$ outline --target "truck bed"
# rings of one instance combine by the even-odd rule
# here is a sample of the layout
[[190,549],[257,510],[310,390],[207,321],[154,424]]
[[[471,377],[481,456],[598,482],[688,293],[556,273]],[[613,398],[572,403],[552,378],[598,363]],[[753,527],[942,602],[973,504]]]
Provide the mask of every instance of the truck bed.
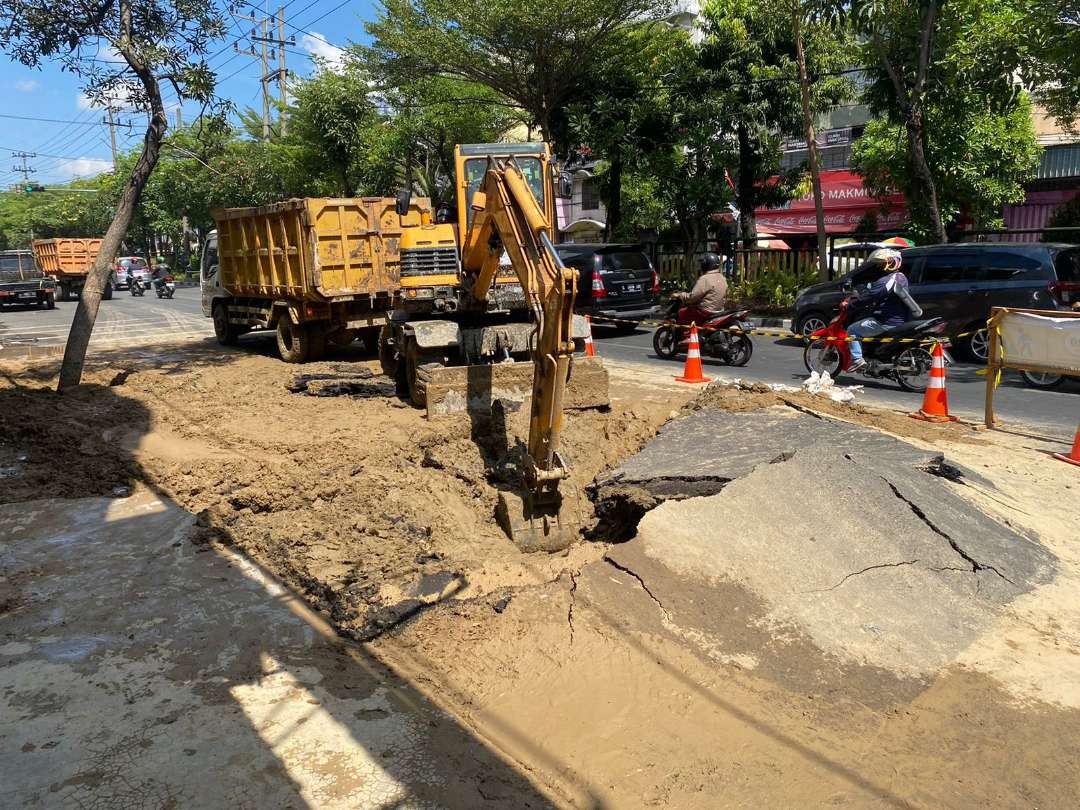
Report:
[[400,285],[400,243],[403,227],[420,226],[423,212],[430,214],[430,201],[415,199],[406,217],[398,217],[393,198],[307,198],[291,200],[257,208],[218,209],[212,212],[218,228],[218,253],[222,284],[234,297],[271,298],[325,302],[360,297],[392,297]]

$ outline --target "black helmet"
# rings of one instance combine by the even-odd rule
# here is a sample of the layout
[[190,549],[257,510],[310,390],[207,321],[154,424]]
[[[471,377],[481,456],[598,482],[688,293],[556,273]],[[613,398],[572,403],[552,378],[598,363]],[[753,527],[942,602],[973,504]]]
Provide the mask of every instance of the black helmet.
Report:
[[700,263],[701,273],[706,273],[722,267],[722,260],[720,256],[714,253],[710,252],[703,255]]

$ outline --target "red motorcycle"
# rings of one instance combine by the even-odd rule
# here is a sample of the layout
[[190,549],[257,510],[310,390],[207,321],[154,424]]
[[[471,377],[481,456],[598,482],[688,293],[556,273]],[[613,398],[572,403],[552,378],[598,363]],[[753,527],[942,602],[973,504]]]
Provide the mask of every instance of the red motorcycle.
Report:
[[[928,344],[920,343],[921,339],[943,334],[947,325],[941,317],[924,320],[909,321],[863,341],[863,356],[867,363],[858,373],[868,377],[894,379],[905,391],[924,392],[928,384],[932,358]],[[812,333],[804,354],[804,362],[808,371],[827,372],[834,378],[850,369],[852,360],[847,328],[850,320],[848,299],[840,303],[839,312],[827,326]],[[945,364],[953,363],[946,346]],[[893,338],[890,342],[881,341],[882,338]],[[903,342],[899,339],[917,339]]]
[[687,352],[691,324],[697,324],[701,355],[717,358],[728,366],[745,366],[751,358],[753,347],[750,337],[753,327],[746,319],[749,310],[735,310],[718,313],[707,313],[695,307],[682,306],[680,299],[674,298],[668,304],[666,322],[654,332],[653,343],[655,354],[662,359],[674,359]]

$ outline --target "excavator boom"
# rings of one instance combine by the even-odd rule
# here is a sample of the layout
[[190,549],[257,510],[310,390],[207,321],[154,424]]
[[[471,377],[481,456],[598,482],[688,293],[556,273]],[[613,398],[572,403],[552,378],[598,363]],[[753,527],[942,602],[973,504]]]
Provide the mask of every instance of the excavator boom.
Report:
[[527,452],[522,472],[524,485],[522,493],[501,492],[496,517],[520,549],[533,550],[566,548],[576,535],[576,526],[563,515],[560,483],[569,473],[558,451],[563,419],[563,397],[570,372],[574,346],[572,331],[573,305],[576,293],[577,271],[563,265],[553,246],[551,225],[516,161],[511,159],[490,161],[482,183],[471,202],[473,217],[462,251],[462,267],[469,290],[476,301],[485,302],[498,272],[503,251],[507,253],[533,314],[536,329],[532,352],[534,368]]

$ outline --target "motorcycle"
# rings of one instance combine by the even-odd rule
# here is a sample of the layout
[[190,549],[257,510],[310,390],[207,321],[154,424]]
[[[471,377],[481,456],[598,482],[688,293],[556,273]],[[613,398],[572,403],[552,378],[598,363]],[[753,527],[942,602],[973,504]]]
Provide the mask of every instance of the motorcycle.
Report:
[[656,329],[653,338],[653,345],[656,355],[662,359],[674,359],[687,352],[691,324],[696,324],[699,331],[700,348],[702,355],[716,358],[727,365],[736,366],[745,366],[751,358],[753,346],[750,336],[753,326],[746,319],[748,310],[732,310],[701,317],[701,311],[694,307],[683,306],[679,299],[674,298],[669,302],[665,317],[666,322]]
[[[905,391],[924,392],[928,385],[932,359],[931,351],[927,346],[918,342],[900,342],[896,339],[921,339],[944,334],[947,324],[941,317],[910,321],[863,341],[863,354],[866,364],[858,373],[874,379],[894,379]],[[840,303],[839,312],[827,326],[812,333],[804,354],[804,363],[808,371],[822,373],[827,372],[834,378],[850,369],[852,360],[847,328],[851,318],[849,299]],[[945,345],[945,364],[953,363]],[[897,342],[881,342],[886,336]]]
[[144,289],[141,281],[139,277],[135,275],[131,275],[129,278],[129,290],[131,295],[140,297],[144,295]]
[[175,284],[171,275],[167,275],[154,281],[155,293],[159,299],[165,298],[172,299],[175,291]]

